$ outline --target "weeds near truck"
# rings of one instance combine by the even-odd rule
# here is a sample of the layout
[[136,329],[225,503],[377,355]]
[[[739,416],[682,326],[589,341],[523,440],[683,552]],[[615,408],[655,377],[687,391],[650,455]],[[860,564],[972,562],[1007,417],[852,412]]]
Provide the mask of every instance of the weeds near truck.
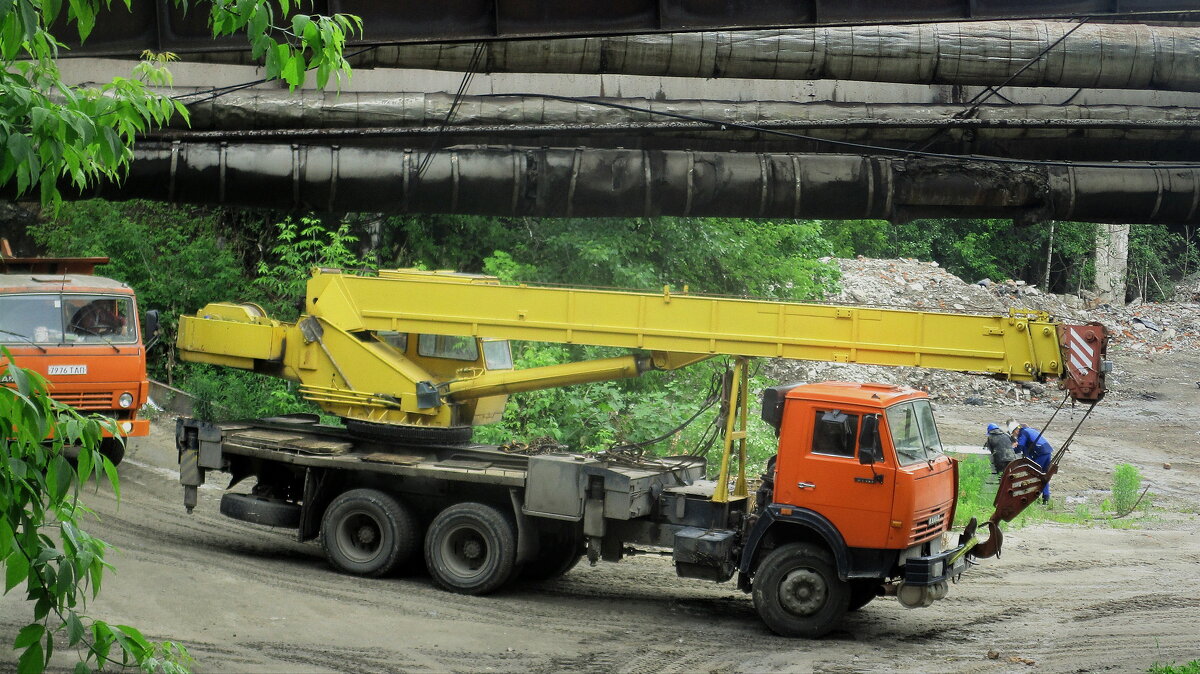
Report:
[[1107,512],[1111,511],[1120,514],[1130,512],[1139,505],[1143,505],[1143,510],[1149,510],[1149,501],[1142,496],[1139,504],[1139,497],[1142,487],[1143,476],[1135,466],[1126,463],[1117,465],[1113,473],[1112,496],[1102,504],[1102,509]]
[[[80,521],[93,512],[79,500],[81,488],[89,479],[109,484],[119,499],[119,482],[114,465],[98,451],[102,425],[115,432],[115,421],[94,416],[87,418],[48,397],[46,381],[37,374],[9,364],[7,371],[14,385],[0,388],[0,427],[11,429],[0,444],[0,567],[3,571],[5,594],[21,585],[31,603],[32,621],[20,629],[13,639],[13,648],[20,651],[17,673],[35,674],[45,669],[58,641],[79,652],[76,671],[135,666],[148,672],[160,670],[172,674],[185,672],[190,656],[179,644],[149,642],[135,627],[108,624],[81,614],[89,597],[97,597],[105,570],[113,568],[103,558],[111,546],[85,532]],[[63,453],[67,445],[79,445],[78,457],[72,464]],[[5,348],[0,351],[11,364],[12,356]],[[53,428],[53,440],[44,441]]]

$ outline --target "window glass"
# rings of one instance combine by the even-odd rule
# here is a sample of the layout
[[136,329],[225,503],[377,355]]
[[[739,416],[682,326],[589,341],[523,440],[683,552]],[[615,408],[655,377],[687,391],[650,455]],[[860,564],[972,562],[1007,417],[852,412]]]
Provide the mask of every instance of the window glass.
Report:
[[512,357],[509,342],[506,340],[483,340],[483,348],[486,367],[490,370],[511,370],[513,367]]
[[56,344],[61,342],[63,337],[63,328],[61,307],[62,299],[60,295],[9,295],[0,297],[0,343],[8,344],[51,343]]
[[859,419],[857,415],[842,413],[834,409],[833,411],[817,411],[815,416],[812,449],[813,453],[850,457],[855,456],[856,445],[859,423]]
[[71,342],[96,343],[131,343],[137,341],[136,328],[136,317],[133,312],[132,298],[127,297],[88,295],[62,295],[63,322],[66,326],[66,341]]
[[421,356],[443,358],[468,361],[478,361],[479,355],[476,340],[472,337],[421,334],[418,339],[418,351]]
[[942,454],[942,448],[930,406],[927,400],[918,400],[913,402],[903,403],[889,408],[886,413],[889,429],[900,465],[905,466],[935,459]]
[[933,458],[944,453],[930,403],[926,400],[917,400],[912,403],[917,413],[918,422],[922,433],[923,443],[927,453]]
[[402,353],[407,351],[408,333],[392,331],[376,331],[375,336],[382,342]]

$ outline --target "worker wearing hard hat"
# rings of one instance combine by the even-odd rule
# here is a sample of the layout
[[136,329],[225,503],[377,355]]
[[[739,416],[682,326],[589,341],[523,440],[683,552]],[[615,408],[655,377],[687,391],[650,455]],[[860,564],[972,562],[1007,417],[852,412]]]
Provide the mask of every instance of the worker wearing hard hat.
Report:
[[[1040,432],[1010,418],[1006,424],[1006,428],[1011,435],[1013,450],[1031,459],[1045,472],[1048,468],[1054,451],[1052,446]],[[1049,503],[1050,491],[1048,481],[1042,491],[1042,503]]]
[[985,447],[991,455],[993,473],[1001,473],[1008,464],[1016,458],[1011,437],[998,425],[994,423],[989,423],[986,428],[986,438]]

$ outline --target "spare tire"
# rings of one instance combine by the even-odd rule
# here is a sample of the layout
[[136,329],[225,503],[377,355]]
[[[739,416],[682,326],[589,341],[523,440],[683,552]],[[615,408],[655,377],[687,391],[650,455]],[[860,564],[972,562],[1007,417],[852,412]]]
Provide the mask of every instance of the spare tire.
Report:
[[362,438],[402,445],[462,445],[470,442],[473,432],[473,426],[438,427],[416,426],[380,423],[347,418],[342,418],[349,432]]
[[226,493],[221,497],[220,511],[223,515],[243,521],[263,525],[287,528],[299,528],[301,511],[300,505],[276,499],[267,499],[250,494]]

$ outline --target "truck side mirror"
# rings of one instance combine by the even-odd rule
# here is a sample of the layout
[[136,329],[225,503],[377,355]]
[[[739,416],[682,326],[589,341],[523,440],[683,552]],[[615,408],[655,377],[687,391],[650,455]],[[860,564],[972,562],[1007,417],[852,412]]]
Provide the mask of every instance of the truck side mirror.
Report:
[[882,455],[879,434],[879,415],[863,415],[859,437],[859,460],[861,464],[866,465],[882,462]]
[[149,310],[146,312],[145,331],[145,343],[147,351],[157,343],[159,337],[160,323],[159,310]]

